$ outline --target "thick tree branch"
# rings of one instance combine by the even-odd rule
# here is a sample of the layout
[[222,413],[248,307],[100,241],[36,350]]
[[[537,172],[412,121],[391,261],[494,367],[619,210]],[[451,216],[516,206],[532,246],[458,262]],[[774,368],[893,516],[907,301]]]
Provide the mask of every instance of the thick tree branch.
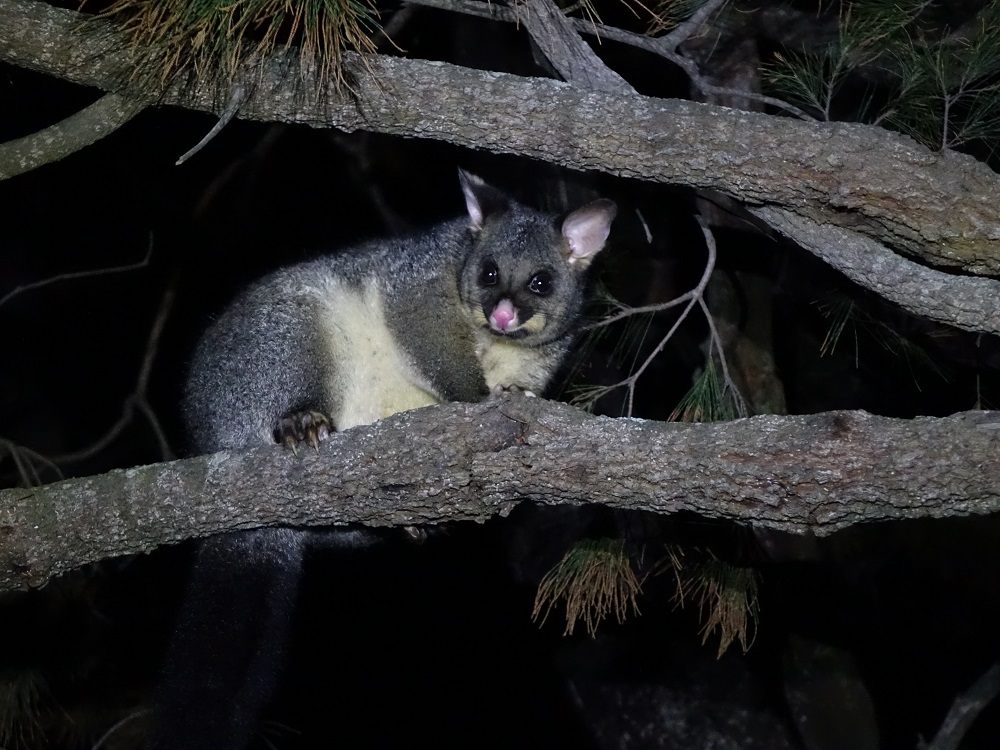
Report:
[[276,445],[124,470],[35,488],[0,491],[0,590],[37,586],[57,574],[106,557],[149,551],[157,546],[229,530],[280,524],[303,526],[354,523],[386,525],[486,519],[507,514],[520,499],[543,503],[593,503],[666,514],[684,511],[795,532],[831,533],[853,524],[883,520],[992,513],[1000,510],[1000,413],[972,412],[947,418],[889,419],[855,411],[791,417],[757,417],[729,423],[685,424],[594,417],[564,404],[510,394],[479,404],[454,404],[402,413],[371,426],[333,435],[318,452],[304,451],[298,459]]
[[926,267],[900,257],[872,239],[845,228],[818,224],[809,219],[776,207],[750,208],[751,213],[779,232],[814,254],[855,282],[916,315],[967,330],[1000,334],[1000,282],[994,279],[956,276]]
[[[956,153],[935,154],[907,138],[871,126],[804,122],[692,103],[580,90],[562,83],[466,69],[441,63],[374,56],[364,66],[352,55],[347,62],[357,79],[355,101],[338,100],[333,93],[289,80],[279,59],[264,63],[260,85],[243,108],[240,117],[424,137],[487,150],[524,155],[578,169],[597,169],[624,176],[720,191],[750,204],[775,204],[819,223],[832,223],[862,232],[883,244],[974,273],[1000,274],[1000,179],[983,164]],[[0,59],[90,86],[119,91],[130,62],[97,34],[76,34],[81,15],[28,0],[0,0]],[[207,85],[168,93],[163,102],[222,114],[214,86]]]

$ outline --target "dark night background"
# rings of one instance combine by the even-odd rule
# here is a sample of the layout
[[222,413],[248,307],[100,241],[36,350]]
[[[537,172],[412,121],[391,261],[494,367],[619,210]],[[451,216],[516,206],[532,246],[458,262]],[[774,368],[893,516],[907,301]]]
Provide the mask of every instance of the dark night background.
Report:
[[[997,660],[997,521],[993,518],[897,523],[856,529],[823,542],[808,560],[794,559],[784,540],[698,519],[633,519],[598,511],[542,514],[523,508],[483,527],[456,527],[418,547],[399,543],[365,555],[315,554],[307,571],[291,663],[264,736],[279,749],[328,745],[377,747],[429,741],[439,747],[806,747],[792,726],[795,709],[808,705],[830,738],[866,721],[853,698],[868,690],[883,748],[910,748],[935,733],[951,701]],[[618,201],[620,214],[598,274],[617,296],[634,303],[670,299],[696,282],[705,258],[691,193],[425,141],[236,121],[182,167],[173,163],[213,126],[213,117],[172,108],[151,108],[97,145],[0,185],[0,298],[21,285],[55,279],[0,304],[0,488],[21,482],[8,442],[54,460],[61,472],[34,461],[41,482],[165,460],[185,453],[177,406],[190,352],[206,323],[241,287],[267,270],[381,234],[418,230],[463,210],[455,168],[465,168],[533,204],[560,210],[563,190],[575,206],[600,194]],[[852,285],[804,252],[749,230],[719,229],[719,274],[755,273],[773,285],[775,354],[791,414],[855,407],[890,416],[943,415],[1000,402],[998,342],[914,319]],[[147,705],[185,577],[191,549],[184,545],[140,558],[107,561],[36,591],[0,598],[0,723],[7,747],[88,747],[118,720]],[[756,641],[746,656],[736,647],[717,661],[715,637],[700,645],[698,613],[673,607],[669,575],[648,579],[640,618],[563,638],[559,616],[540,628],[529,619],[536,582],[576,537],[623,532],[648,554],[667,539],[761,570],[761,617]],[[421,8],[397,39],[410,55],[539,76],[523,31]],[[0,142],[30,134],[92,103],[99,93],[0,64]],[[638,388],[636,416],[664,419],[672,412],[701,363],[705,324],[692,319],[674,339]],[[173,453],[164,456],[149,422],[139,411],[106,446],[79,460],[59,460],[95,444],[119,419],[139,375],[151,331],[170,291],[173,297],[152,366],[148,400]],[[615,350],[620,330],[593,345],[573,376],[580,382],[616,383],[670,326],[664,314],[624,357]],[[600,53],[644,95],[686,96],[685,81],[665,63],[606,42]],[[863,325],[846,333],[832,354],[819,351],[831,325],[823,305],[848,299],[928,356],[926,361],[893,351]],[[964,746],[995,749],[1000,741],[1000,709],[982,714]],[[59,280],[55,276],[135,264],[152,250],[145,268]],[[139,718],[110,740],[112,747],[134,747]],[[606,414],[621,414],[620,394],[598,405]],[[850,688],[823,683],[822,674],[838,674]],[[34,708],[30,721],[10,706]]]

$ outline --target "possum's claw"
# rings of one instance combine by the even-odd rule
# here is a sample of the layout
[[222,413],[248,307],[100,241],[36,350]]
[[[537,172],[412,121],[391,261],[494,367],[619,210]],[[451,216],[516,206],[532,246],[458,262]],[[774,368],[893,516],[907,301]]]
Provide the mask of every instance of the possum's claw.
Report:
[[279,419],[275,432],[276,440],[297,455],[297,447],[299,443],[306,442],[318,451],[319,442],[326,439],[333,429],[329,419],[322,412],[311,410],[305,410],[297,412],[293,412]]
[[510,385],[506,386],[498,384],[491,387],[491,396],[495,397],[507,393],[520,393],[527,397],[535,397],[538,395],[531,391],[523,389],[516,385]]

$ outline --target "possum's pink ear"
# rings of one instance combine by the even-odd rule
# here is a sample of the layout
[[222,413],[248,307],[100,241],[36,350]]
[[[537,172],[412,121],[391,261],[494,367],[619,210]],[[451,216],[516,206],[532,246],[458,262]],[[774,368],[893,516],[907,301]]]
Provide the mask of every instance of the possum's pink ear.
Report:
[[459,174],[460,181],[470,219],[470,226],[476,232],[482,229],[487,218],[492,215],[506,210],[509,206],[509,200],[503,193],[487,184],[477,176],[460,169]]
[[579,270],[586,268],[601,249],[609,236],[611,224],[617,212],[616,203],[606,199],[600,199],[572,212],[563,222],[562,232],[567,244],[567,261]]

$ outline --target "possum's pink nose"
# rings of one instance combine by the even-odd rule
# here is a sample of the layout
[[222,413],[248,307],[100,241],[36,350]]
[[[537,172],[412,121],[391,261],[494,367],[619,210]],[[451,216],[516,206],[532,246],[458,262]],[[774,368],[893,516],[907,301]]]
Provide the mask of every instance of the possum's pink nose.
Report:
[[505,331],[514,325],[517,317],[516,311],[513,306],[510,300],[503,299],[496,307],[490,317],[490,323],[493,328],[500,331]]

